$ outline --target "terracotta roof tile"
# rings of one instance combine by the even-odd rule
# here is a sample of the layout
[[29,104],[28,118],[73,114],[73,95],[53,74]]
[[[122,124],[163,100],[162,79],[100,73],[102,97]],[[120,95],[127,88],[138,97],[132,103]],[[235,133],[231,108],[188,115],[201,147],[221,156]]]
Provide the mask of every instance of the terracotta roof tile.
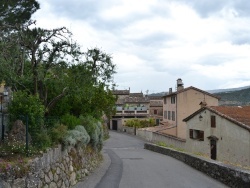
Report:
[[210,108],[215,110],[215,111],[219,112],[224,115],[237,121],[240,123],[244,124],[250,127],[250,106],[211,106]]
[[220,97],[212,94],[203,90],[197,88],[192,86],[185,88],[179,91],[174,92],[170,93],[169,93],[166,95],[162,97],[166,97],[178,94],[179,93],[181,93],[191,89],[193,89],[200,92],[213,97],[219,99],[220,99]]
[[189,120],[201,112],[207,109],[228,120],[250,131],[250,106],[207,106],[200,109],[184,119],[183,121],[187,122]]

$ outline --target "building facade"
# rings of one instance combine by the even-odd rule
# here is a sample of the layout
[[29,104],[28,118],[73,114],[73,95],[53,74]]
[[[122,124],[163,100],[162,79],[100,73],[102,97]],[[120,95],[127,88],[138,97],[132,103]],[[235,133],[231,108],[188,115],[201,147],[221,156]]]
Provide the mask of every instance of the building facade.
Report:
[[192,86],[190,87],[184,88],[184,86],[181,79],[177,79],[177,90],[178,91],[172,92],[172,88],[170,88],[168,94],[163,97],[163,123],[165,122],[167,124],[172,126],[172,130],[168,130],[170,131],[172,136],[174,132],[175,134],[174,136],[184,139],[186,138],[186,123],[182,121],[183,119],[199,109],[204,105],[218,106],[218,103],[219,97],[216,96],[205,91],[199,89]]
[[136,118],[149,118],[149,111],[150,101],[148,97],[143,95],[143,93],[130,93],[130,90],[115,90],[114,89],[113,94],[117,96],[117,100],[115,108],[116,108],[116,114],[112,116],[112,118],[110,122],[110,129],[116,130],[121,129],[123,125],[124,126],[126,122],[126,120]]
[[222,161],[228,163],[232,163],[237,165],[248,166],[250,167],[250,106],[211,106],[209,107],[204,107],[197,111],[192,114],[183,120],[187,123],[186,145],[186,149],[190,152],[197,154],[203,155],[215,160]]

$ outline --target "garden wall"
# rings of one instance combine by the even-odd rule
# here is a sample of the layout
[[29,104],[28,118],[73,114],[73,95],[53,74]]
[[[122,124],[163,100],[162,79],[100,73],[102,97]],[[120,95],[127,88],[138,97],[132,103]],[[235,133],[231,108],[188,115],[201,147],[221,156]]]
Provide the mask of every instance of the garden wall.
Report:
[[179,160],[198,170],[227,185],[234,188],[249,188],[250,186],[250,171],[223,164],[217,161],[208,160],[203,158],[200,158],[196,156],[182,152],[167,148],[148,143],[144,144],[145,149],[146,149],[163,154],[170,156]]
[[45,187],[62,188],[71,187],[78,182],[77,181],[81,180],[101,162],[102,158],[100,153],[95,151],[90,147],[86,147],[85,149],[79,148],[67,148],[63,150],[61,144],[56,148],[50,149],[40,157],[30,160],[26,169],[26,171],[22,169],[23,173],[19,174],[17,173],[17,169],[10,169],[4,174],[0,174],[0,187],[3,188],[47,188]]
[[183,149],[184,151],[185,147],[186,141],[183,139],[178,138],[170,135],[158,133],[159,132],[154,132],[141,129],[138,129],[136,133],[136,135],[148,141],[155,143],[159,142],[163,142],[167,144],[168,146],[172,146],[179,149]]

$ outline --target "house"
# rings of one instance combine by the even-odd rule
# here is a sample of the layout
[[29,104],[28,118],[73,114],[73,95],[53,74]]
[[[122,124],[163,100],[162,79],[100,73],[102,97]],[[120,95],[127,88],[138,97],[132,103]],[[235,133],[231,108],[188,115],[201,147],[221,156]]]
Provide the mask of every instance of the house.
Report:
[[207,106],[198,110],[189,116],[182,120],[187,123],[187,128],[186,149],[191,152],[196,153],[207,156],[215,160],[237,164],[250,167],[250,106]]
[[126,122],[126,120],[136,118],[148,118],[149,116],[149,106],[150,102],[148,97],[144,96],[142,92],[138,93],[130,93],[130,90],[115,90],[114,89],[113,94],[117,96],[116,107],[116,114],[112,116],[110,123],[110,128],[114,130],[122,129],[122,126],[124,126]]
[[149,111],[150,118],[154,118],[156,121],[157,126],[163,118],[163,101],[162,96],[148,96],[149,100],[150,100]]
[[192,86],[185,88],[183,83],[180,77],[177,81],[177,91],[173,92],[172,93],[172,88],[170,88],[168,94],[164,96],[163,97],[163,120],[162,124],[166,124],[171,126],[171,129],[164,133],[168,134],[184,139],[186,138],[186,123],[182,121],[183,119],[199,109],[200,109],[200,106],[207,105],[214,106],[218,106],[218,103],[219,97],[216,96],[205,91],[204,91]]

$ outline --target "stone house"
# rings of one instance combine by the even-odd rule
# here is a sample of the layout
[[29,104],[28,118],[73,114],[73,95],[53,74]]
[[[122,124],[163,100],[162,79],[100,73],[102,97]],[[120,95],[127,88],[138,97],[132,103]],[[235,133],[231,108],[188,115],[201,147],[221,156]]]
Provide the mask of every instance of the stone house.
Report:
[[148,97],[144,96],[142,92],[138,93],[130,93],[130,90],[115,90],[114,89],[113,94],[117,96],[116,107],[115,105],[116,110],[116,114],[112,116],[111,120],[110,121],[110,129],[116,130],[120,129],[120,131],[125,124],[126,120],[136,118],[148,118],[149,116],[149,110],[150,102]]
[[170,88],[168,94],[164,96],[163,97],[163,120],[162,124],[165,124],[171,127],[166,133],[175,136],[179,138],[185,139],[186,137],[186,123],[182,121],[183,119],[199,109],[200,109],[201,104],[202,105],[218,106],[218,103],[219,97],[197,88],[192,86],[185,88],[183,83],[181,79],[177,79],[177,91],[173,92],[172,93],[172,88]]
[[203,155],[215,160],[246,166],[250,166],[250,106],[207,106],[198,110],[184,119],[183,121],[187,123],[186,145],[186,149],[191,152]]

